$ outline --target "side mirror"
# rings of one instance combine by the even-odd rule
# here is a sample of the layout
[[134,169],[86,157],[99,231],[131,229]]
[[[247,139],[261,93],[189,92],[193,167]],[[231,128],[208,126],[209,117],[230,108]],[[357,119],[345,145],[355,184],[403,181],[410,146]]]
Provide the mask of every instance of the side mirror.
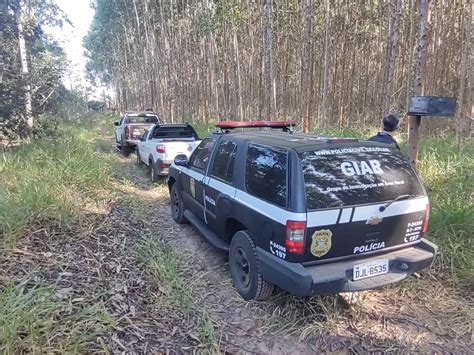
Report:
[[114,126],[119,126],[119,122],[117,121],[118,122],[114,122]]
[[184,167],[188,165],[188,159],[186,155],[184,154],[179,154],[175,157],[174,162],[174,164],[177,166],[182,166]]

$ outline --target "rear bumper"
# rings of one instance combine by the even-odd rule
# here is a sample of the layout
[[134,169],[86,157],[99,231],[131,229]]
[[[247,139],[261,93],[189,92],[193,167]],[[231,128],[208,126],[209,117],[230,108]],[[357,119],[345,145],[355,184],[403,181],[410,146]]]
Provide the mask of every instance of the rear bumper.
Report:
[[137,139],[136,140],[134,139],[126,139],[125,142],[127,145],[131,146],[135,146],[141,141]]
[[[298,296],[307,296],[359,291],[378,288],[401,280],[414,273],[430,266],[438,250],[438,246],[423,238],[420,243],[415,246],[402,249],[380,255],[313,266],[304,266],[298,263],[290,263],[279,258],[258,247],[257,252],[263,277],[283,289]],[[358,264],[374,261],[380,259],[389,259],[389,273],[353,282],[353,267]]]
[[164,160],[158,159],[154,164],[154,168],[157,175],[160,176],[167,176],[169,172],[169,167],[171,166],[172,162],[171,160]]

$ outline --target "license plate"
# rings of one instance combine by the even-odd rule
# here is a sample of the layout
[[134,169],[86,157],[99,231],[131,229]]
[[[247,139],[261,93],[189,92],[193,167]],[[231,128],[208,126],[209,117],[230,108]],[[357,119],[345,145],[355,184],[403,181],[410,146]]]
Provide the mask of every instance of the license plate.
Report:
[[381,259],[383,260],[378,260],[371,262],[355,265],[353,268],[353,279],[354,281],[375,276],[387,273],[389,268],[389,264],[388,259]]
[[139,130],[134,130],[133,133],[134,136],[140,136],[141,135]]

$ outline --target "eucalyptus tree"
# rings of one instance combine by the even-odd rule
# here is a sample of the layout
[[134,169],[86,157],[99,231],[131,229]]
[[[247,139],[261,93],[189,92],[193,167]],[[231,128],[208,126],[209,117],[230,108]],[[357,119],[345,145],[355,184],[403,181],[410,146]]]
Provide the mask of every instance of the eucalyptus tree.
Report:
[[[338,0],[265,0],[258,2],[247,0],[142,0],[94,0],[96,14],[85,44],[89,58],[89,69],[91,76],[115,88],[118,107],[122,109],[153,107],[169,121],[217,118],[252,119],[261,118],[291,118],[303,123],[306,131],[320,126],[377,125],[383,112],[394,111],[403,114],[413,88],[420,9],[418,0],[370,0],[360,1]],[[426,66],[422,82],[427,93],[462,97],[464,107],[468,105],[470,84],[468,47],[466,43],[468,7],[461,1],[431,0],[428,6],[430,14],[426,28]],[[440,123],[428,123],[427,129],[435,128]],[[465,75],[460,75],[463,67]]]
[[62,87],[61,80],[65,59],[63,49],[44,33],[42,26],[46,25],[55,26],[62,26],[66,18],[58,6],[51,0],[3,0],[0,5],[0,35],[2,39],[0,43],[0,55],[2,63],[2,72],[0,84],[0,128],[3,135],[14,137],[20,135],[32,136],[34,125],[34,118],[46,110],[52,108],[59,99]]

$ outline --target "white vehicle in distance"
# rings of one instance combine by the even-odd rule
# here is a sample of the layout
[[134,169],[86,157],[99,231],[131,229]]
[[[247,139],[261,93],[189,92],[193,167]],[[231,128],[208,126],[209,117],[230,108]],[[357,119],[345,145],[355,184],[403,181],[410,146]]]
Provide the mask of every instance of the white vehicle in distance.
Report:
[[149,128],[138,143],[136,147],[137,165],[144,163],[148,165],[151,182],[157,181],[158,177],[167,175],[170,166],[178,154],[184,154],[189,158],[191,154],[201,141],[193,128],[190,124],[157,124]]
[[156,114],[150,111],[136,111],[134,112],[125,112],[119,121],[115,123],[115,139],[118,146],[124,156],[127,156],[135,150],[135,146],[148,128],[154,124],[165,123]]

